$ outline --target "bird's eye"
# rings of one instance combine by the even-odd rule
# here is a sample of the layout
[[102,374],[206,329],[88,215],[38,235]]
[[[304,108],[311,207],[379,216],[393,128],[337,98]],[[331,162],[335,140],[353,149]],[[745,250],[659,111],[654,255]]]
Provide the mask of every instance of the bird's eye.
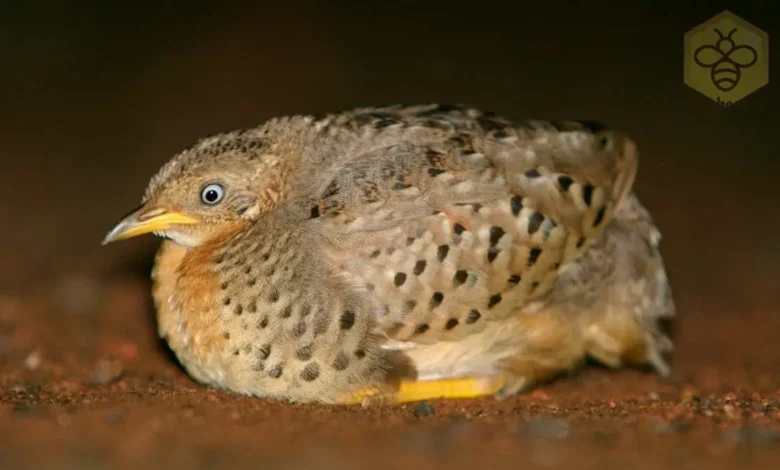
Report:
[[201,194],[201,199],[203,203],[210,205],[214,205],[220,202],[223,198],[224,194],[224,190],[222,186],[218,184],[209,184],[202,189]]

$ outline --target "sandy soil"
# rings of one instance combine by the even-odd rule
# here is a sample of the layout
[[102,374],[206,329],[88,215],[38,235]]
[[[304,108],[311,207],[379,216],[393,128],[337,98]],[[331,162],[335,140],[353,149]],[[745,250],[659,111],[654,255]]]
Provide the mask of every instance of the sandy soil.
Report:
[[370,408],[290,405],[214,391],[190,381],[155,336],[146,280],[129,276],[92,284],[82,280],[81,311],[60,312],[45,300],[0,299],[0,450],[4,468],[138,468],[142,465],[171,468],[363,468],[367,465],[391,468],[432,466],[465,467],[477,465],[589,468],[597,464],[606,468],[776,468],[780,458],[780,346],[773,340],[780,323],[772,311],[758,311],[740,316],[710,316],[706,309],[691,311],[677,323],[677,350],[674,377],[666,382],[649,372],[630,370],[615,372],[591,366],[524,394],[501,401],[491,398]]

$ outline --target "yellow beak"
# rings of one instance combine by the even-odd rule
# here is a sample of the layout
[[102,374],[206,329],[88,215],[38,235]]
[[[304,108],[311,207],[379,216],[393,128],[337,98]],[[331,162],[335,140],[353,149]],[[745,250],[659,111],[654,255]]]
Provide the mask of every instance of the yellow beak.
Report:
[[169,229],[175,225],[186,225],[198,223],[196,219],[177,212],[171,212],[167,209],[163,207],[148,207],[142,206],[121,220],[107,235],[103,241],[104,245],[112,242],[126,239],[153,232],[164,231]]

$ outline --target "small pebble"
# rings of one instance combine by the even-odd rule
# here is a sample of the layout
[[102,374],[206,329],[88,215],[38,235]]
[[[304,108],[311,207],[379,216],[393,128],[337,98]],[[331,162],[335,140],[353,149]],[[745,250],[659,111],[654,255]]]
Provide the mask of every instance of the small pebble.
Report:
[[29,354],[25,360],[25,367],[31,370],[35,370],[39,368],[42,362],[42,356],[39,350],[35,350]]
[[529,394],[529,398],[536,400],[549,400],[550,398],[549,394],[540,389],[536,389]]
[[120,361],[109,359],[101,359],[97,364],[92,377],[92,383],[99,385],[107,385],[119,379],[123,373],[123,367]]
[[723,406],[723,410],[726,415],[729,419],[735,419],[739,418],[739,414],[735,406],[734,406],[730,404],[727,404]]
[[431,416],[435,415],[435,410],[433,406],[428,402],[425,401],[418,403],[414,406],[413,410],[414,416],[419,418]]

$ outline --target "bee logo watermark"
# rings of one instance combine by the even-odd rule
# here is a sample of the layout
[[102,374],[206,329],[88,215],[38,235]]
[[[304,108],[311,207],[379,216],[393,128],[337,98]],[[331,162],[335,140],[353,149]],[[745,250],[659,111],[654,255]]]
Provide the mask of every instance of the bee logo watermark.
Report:
[[765,32],[728,11],[724,11],[685,34],[684,80],[687,85],[724,106],[729,106],[768,84],[768,36]]

